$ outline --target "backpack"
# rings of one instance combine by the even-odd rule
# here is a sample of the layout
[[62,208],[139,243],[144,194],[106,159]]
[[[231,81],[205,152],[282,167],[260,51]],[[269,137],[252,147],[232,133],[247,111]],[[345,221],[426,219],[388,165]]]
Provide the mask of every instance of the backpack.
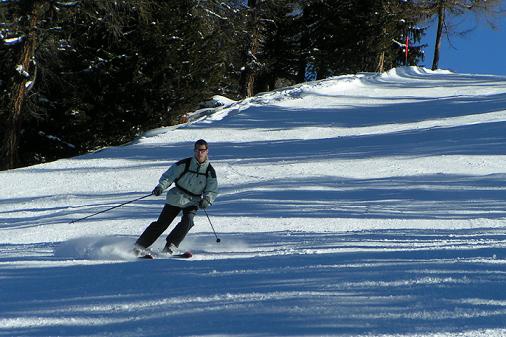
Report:
[[200,197],[201,195],[193,193],[189,191],[183,187],[178,184],[178,182],[185,174],[189,172],[194,173],[200,175],[205,175],[206,177],[206,182],[207,184],[207,179],[209,175],[210,172],[212,177],[216,177],[216,174],[214,169],[211,164],[212,163],[209,163],[205,173],[202,173],[190,170],[190,166],[192,158],[193,157],[188,157],[190,158],[183,159],[176,163],[177,167],[178,166],[184,163],[185,167],[183,171],[178,178],[175,179],[174,182],[177,187],[186,193],[191,195]]

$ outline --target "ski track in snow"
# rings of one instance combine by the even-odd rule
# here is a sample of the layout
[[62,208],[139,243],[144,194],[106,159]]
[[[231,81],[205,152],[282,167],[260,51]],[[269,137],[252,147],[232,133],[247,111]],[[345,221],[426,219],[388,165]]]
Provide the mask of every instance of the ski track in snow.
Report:
[[[506,179],[506,77],[458,74],[412,67],[382,73],[341,76],[266,93],[227,106],[184,126],[156,129],[127,145],[33,167],[0,172],[0,336],[456,336],[506,336]],[[130,247],[145,227],[159,215],[164,199],[152,197],[73,224],[69,222],[149,193],[169,164],[190,155],[193,142],[200,137],[210,141],[210,158],[218,173],[221,195],[208,212],[222,241],[217,244],[206,217],[198,214],[195,225],[181,248],[194,252],[192,260],[161,259],[140,261],[131,256]],[[154,244],[154,251],[163,247],[163,236]]]

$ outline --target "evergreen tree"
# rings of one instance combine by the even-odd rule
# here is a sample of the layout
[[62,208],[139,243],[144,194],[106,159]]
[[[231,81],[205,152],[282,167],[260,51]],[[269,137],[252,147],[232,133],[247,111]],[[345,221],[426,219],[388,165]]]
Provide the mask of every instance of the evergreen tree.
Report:
[[417,12],[415,7],[407,1],[403,2],[384,0],[376,2],[377,7],[372,18],[370,26],[377,30],[372,48],[376,48],[376,53],[378,56],[376,71],[381,72],[385,70],[404,65],[416,65],[419,61],[423,60],[423,48],[426,46],[420,44],[422,38],[425,34],[425,29],[417,24],[425,19]]
[[303,35],[306,29],[301,24],[300,18],[302,13],[303,1],[281,1],[271,2],[266,6],[270,19],[267,31],[265,35],[264,49],[261,55],[262,63],[264,66],[258,77],[256,91],[268,91],[279,87],[291,85],[297,83],[304,82],[304,76],[305,70],[300,70],[301,59],[305,58],[305,51],[302,47],[303,43]]
[[284,0],[272,1],[256,0],[247,2],[247,7],[242,11],[245,24],[244,35],[244,45],[242,51],[242,60],[243,64],[241,76],[241,92],[243,97],[251,96],[259,92],[272,90],[280,85],[288,85],[296,83],[298,78],[298,67],[301,56],[300,37],[305,28],[300,25],[299,15],[304,0]]
[[239,90],[240,62],[240,56],[237,52],[240,48],[240,33],[244,27],[240,19],[240,8],[232,2],[228,4],[221,1],[208,1],[202,2],[196,1],[188,8],[180,8],[187,16],[187,21],[181,24],[181,29],[178,33],[181,43],[178,49],[179,60],[181,68],[178,72],[179,78],[178,83],[185,83],[177,95],[182,104],[176,110],[190,109],[203,100],[207,99],[216,94],[220,94],[237,98]]
[[[0,105],[2,140],[2,162],[5,168],[27,165],[82,153],[105,146],[125,143],[145,130],[175,123],[179,115],[195,110],[201,102],[216,94],[238,98],[315,78],[322,78],[338,74],[380,70],[404,64],[403,41],[407,34],[415,44],[423,31],[415,29],[418,17],[410,12],[411,5],[387,0],[375,1],[267,0],[187,0],[179,1],[131,0],[127,1],[101,0],[77,1],[5,0],[0,3],[0,48],[3,62],[0,66]],[[421,56],[420,45],[411,50],[409,64],[415,64]]]
[[[1,127],[4,134],[2,145],[2,159],[3,169],[40,162],[78,153],[82,145],[90,142],[90,133],[83,132],[87,137],[81,137],[83,133],[70,127],[80,123],[86,125],[87,130],[100,131],[100,123],[110,117],[106,114],[115,110],[104,109],[104,118],[94,118],[93,113],[81,113],[100,103],[104,93],[108,93],[111,86],[108,80],[113,80],[121,83],[121,79],[114,78],[120,63],[128,58],[115,52],[114,42],[121,38],[129,20],[120,14],[127,12],[129,18],[132,12],[128,9],[144,8],[144,0],[138,7],[133,3],[110,1],[27,1],[3,2],[0,8],[4,21],[10,28],[7,34],[24,38],[18,45],[11,46],[12,61],[16,66],[17,72],[12,71],[12,67],[5,69],[8,98],[2,102],[2,113],[7,116],[6,121]],[[94,90],[98,92],[87,101],[87,95]],[[91,42],[82,49],[82,41]],[[93,125],[89,121],[100,122]],[[123,98],[119,93],[116,98]]]
[[245,65],[242,69],[241,87],[243,96],[250,97],[254,95],[255,82],[259,73],[263,70],[264,65],[260,59],[259,59],[263,51],[265,39],[264,33],[266,29],[265,24],[266,20],[263,17],[263,7],[266,3],[261,0],[248,0],[246,16],[247,20],[247,33],[246,46],[244,56],[244,61]]
[[46,70],[42,55],[48,55],[52,57],[55,53],[55,44],[57,36],[61,34],[61,29],[56,25],[61,7],[72,7],[73,5],[63,3],[59,4],[55,1],[29,0],[21,1],[3,1],[0,5],[0,16],[5,27],[3,31],[4,43],[2,54],[9,57],[6,61],[7,67],[3,68],[5,81],[4,90],[6,96],[2,101],[2,106],[0,111],[3,122],[0,127],[3,134],[1,146],[1,165],[3,169],[16,167],[24,160],[20,158],[20,148],[23,140],[21,136],[28,132],[24,124],[31,119],[40,119],[43,115],[36,108],[39,98],[36,88],[38,87],[40,80]]
[[[236,20],[230,17],[238,16],[238,5],[215,1],[191,1],[165,2],[143,0],[133,1],[94,0],[75,2],[26,2],[33,6],[40,4],[45,16],[37,16],[44,23],[35,25],[39,43],[34,56],[27,57],[37,65],[37,85],[29,96],[24,93],[23,116],[16,124],[8,119],[1,127],[6,134],[5,139],[15,138],[17,145],[3,154],[20,154],[19,160],[12,160],[5,168],[36,163],[85,152],[105,146],[124,143],[146,129],[173,124],[178,114],[194,109],[199,102],[219,93],[237,97],[240,68],[238,49]],[[21,83],[20,76],[14,69],[24,44],[20,43],[16,46],[2,46],[0,52],[8,61],[2,64],[0,71],[10,76],[0,76],[2,91],[13,92],[15,80]],[[22,11],[28,18],[30,11],[22,6],[25,2],[14,2],[8,5],[4,2],[2,6],[3,22],[23,22],[13,15]],[[9,104],[9,97],[2,96],[1,112],[6,115],[14,111]],[[14,28],[2,29],[2,37],[16,36]],[[49,15],[49,4],[53,6],[57,15]],[[30,87],[26,78],[20,88]]]

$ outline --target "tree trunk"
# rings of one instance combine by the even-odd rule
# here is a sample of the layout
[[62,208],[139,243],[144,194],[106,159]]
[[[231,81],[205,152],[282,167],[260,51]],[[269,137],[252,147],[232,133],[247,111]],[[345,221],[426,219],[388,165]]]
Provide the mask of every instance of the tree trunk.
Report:
[[[247,74],[246,85],[246,93],[247,97],[251,97],[255,95],[254,89],[257,76],[257,72],[256,65],[249,70]],[[250,49],[251,55],[249,56],[253,59],[251,61],[254,65],[257,62],[256,55],[258,51],[260,38],[259,35],[258,27],[255,28],[252,38]]]
[[438,25],[436,35],[436,41],[434,50],[434,54],[432,66],[432,70],[434,70],[438,69],[439,65],[440,51],[441,43],[443,28],[445,21],[445,10],[443,1],[439,1],[438,14]]
[[378,63],[376,68],[376,72],[380,73],[384,72],[384,68],[385,52],[381,52],[378,58]]
[[37,44],[37,25],[43,4],[37,1],[31,2],[31,7],[29,11],[31,15],[29,31],[25,39],[21,55],[18,64],[21,68],[11,91],[11,100],[9,106],[5,132],[2,145],[2,169],[11,169],[16,167],[19,163],[19,133],[21,128],[24,111],[24,107],[27,93],[29,89],[27,83],[30,79],[30,75],[33,65],[33,61]]
[[260,4],[260,0],[249,0],[248,3],[250,14],[249,25],[251,33],[251,38],[249,44],[248,55],[246,56],[247,62],[244,77],[245,75],[243,92],[246,97],[252,97],[254,94],[254,89],[257,76],[257,60],[256,55],[258,51],[260,44],[260,29],[257,17],[258,8]]
[[[301,34],[300,41],[299,52],[297,56],[298,58],[298,66],[296,80],[297,83],[301,83],[305,82],[306,78],[306,72],[308,65],[310,61],[310,55],[309,51],[310,47],[309,42],[309,33],[310,35],[309,29],[304,29],[299,33]],[[303,12],[302,14],[304,23],[306,20],[307,14],[307,10],[303,8]]]

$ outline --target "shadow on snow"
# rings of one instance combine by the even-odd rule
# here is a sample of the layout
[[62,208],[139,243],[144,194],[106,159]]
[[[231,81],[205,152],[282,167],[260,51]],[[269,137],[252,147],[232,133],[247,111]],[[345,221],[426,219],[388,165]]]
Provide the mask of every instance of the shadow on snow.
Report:
[[[341,233],[304,233],[290,232],[226,234],[222,241],[240,240],[246,243],[245,251],[228,252],[225,259],[198,261],[155,260],[94,265],[40,266],[35,267],[4,265],[0,266],[2,278],[0,320],[0,335],[100,335],[108,333],[125,336],[166,336],[207,334],[220,335],[347,335],[393,333],[465,332],[480,329],[503,329],[506,318],[506,266],[505,230],[499,229],[462,230],[404,230],[400,229]],[[257,257],[237,258],[233,255],[253,252]],[[195,256],[212,254],[202,250]],[[208,237],[207,232],[193,236]]]

